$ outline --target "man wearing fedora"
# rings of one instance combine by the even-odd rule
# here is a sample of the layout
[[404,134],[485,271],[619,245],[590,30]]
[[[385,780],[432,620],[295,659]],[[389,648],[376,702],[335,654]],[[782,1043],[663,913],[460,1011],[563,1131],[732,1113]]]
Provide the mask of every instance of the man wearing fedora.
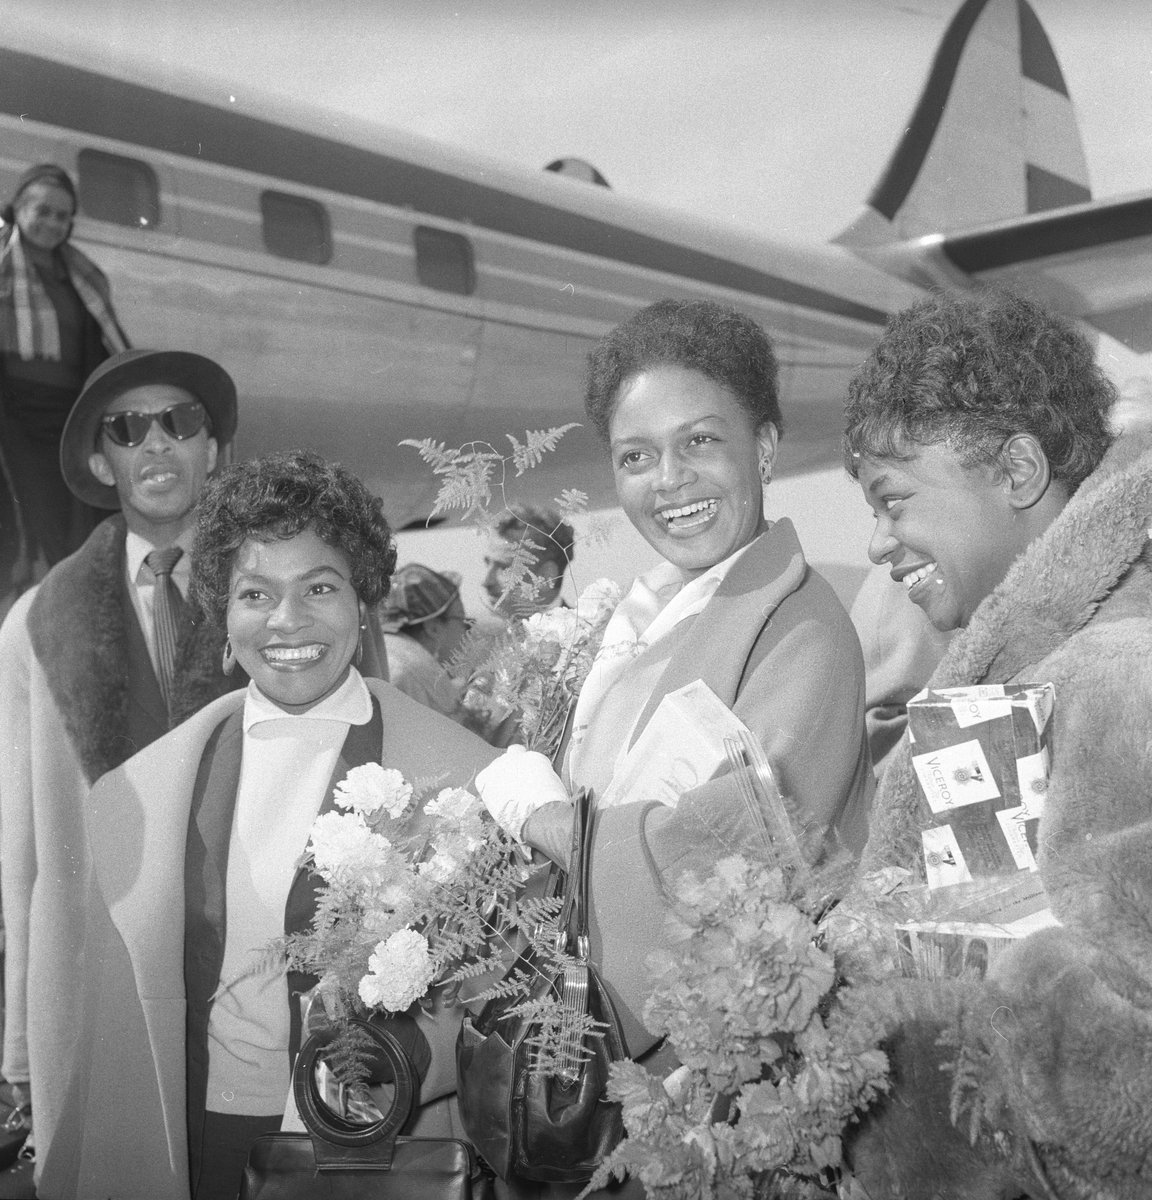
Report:
[[98,525],[79,550],[53,567],[38,586],[20,597],[0,629],[0,885],[6,934],[3,1074],[10,1083],[30,1083],[38,1142],[50,1141],[72,1055],[72,997],[76,995],[82,945],[82,901],[89,877],[83,801],[95,780],[168,731],[170,727],[244,680],[222,675],[223,635],[193,613],[186,602],[196,502],[221,450],[233,439],[237,422],[236,388],[228,374],[208,358],[181,351],[127,350],[108,359],[90,375],[69,416],[61,440],[61,473],[74,494],[89,505],[118,512]]

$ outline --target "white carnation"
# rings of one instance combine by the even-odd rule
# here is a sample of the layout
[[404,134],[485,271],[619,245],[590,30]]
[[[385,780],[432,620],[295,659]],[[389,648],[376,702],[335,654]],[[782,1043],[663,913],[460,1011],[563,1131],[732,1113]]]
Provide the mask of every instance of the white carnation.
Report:
[[527,619],[525,632],[529,640],[538,642],[553,641],[566,644],[575,636],[577,625],[577,615],[574,609],[558,606],[551,609],[533,614]]
[[409,890],[401,884],[392,883],[380,890],[376,898],[381,906],[393,911],[410,900]]
[[481,802],[464,788],[445,788],[440,791],[435,798],[427,802],[424,809],[428,815],[456,821],[463,821],[482,810]]
[[413,790],[398,770],[384,767],[376,763],[369,763],[351,769],[346,777],[336,786],[334,799],[341,807],[363,813],[371,813],[384,808],[392,818],[399,817],[406,809],[411,798]]
[[310,847],[316,867],[326,878],[347,881],[361,879],[374,884],[382,870],[384,856],[391,846],[388,840],[370,830],[359,813],[328,812],[318,816],[313,823],[310,833]]
[[591,626],[595,626],[605,622],[618,605],[622,597],[622,590],[619,584],[609,578],[601,578],[588,586],[581,594],[577,601],[576,610],[581,621]]
[[386,940],[379,943],[368,961],[369,973],[360,980],[358,991],[363,1002],[370,1007],[396,1012],[406,1010],[426,992],[435,974],[427,941],[420,933],[406,928],[395,932]]
[[374,1009],[388,1006],[386,1001],[390,998],[389,982],[380,976],[369,973],[364,975],[359,982],[358,989],[359,996],[365,1005]]
[[418,870],[421,875],[437,883],[447,882],[456,872],[459,868],[459,863],[455,857],[442,851],[437,851],[430,860],[419,864]]

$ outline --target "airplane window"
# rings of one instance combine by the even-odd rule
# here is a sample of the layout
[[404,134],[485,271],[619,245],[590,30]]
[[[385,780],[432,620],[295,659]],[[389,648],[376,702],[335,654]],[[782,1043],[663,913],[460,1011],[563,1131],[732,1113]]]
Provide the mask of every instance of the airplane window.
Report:
[[153,169],[146,162],[90,149],[82,149],[78,156],[79,193],[81,211],[86,215],[99,220],[141,228],[153,228],[159,225],[161,216],[158,179]]
[[421,284],[434,289],[469,296],[475,291],[476,277],[472,245],[463,235],[429,227],[418,226],[414,228],[417,274]]
[[332,260],[333,248],[328,213],[322,204],[307,198],[274,191],[263,191],[260,198],[263,240],[266,247],[271,253],[282,257],[319,264],[326,264]]

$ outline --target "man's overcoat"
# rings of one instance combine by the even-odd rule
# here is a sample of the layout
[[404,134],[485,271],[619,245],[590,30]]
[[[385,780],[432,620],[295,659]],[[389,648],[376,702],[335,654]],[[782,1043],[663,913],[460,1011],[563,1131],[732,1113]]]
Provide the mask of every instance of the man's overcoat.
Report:
[[[81,913],[88,871],[83,802],[95,780],[168,731],[169,717],[127,589],[124,518],[118,514],[101,523],[76,553],[58,564],[35,589],[20,597],[0,628],[0,876],[6,935],[3,1075],[16,1082],[31,1079],[37,1142],[44,1146],[51,1137],[75,1040]],[[186,618],[180,631],[173,717],[175,721],[243,681],[224,677],[221,670],[222,635]]]

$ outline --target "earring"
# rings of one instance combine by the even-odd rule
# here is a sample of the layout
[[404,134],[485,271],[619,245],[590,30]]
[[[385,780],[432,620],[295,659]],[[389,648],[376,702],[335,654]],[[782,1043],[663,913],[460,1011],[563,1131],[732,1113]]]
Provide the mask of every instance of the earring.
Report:
[[360,630],[357,646],[354,657],[354,662],[357,667],[361,665],[363,654],[363,649],[364,633],[366,626],[362,624]]
[[772,472],[770,460],[765,456],[760,458],[758,464],[760,477],[763,485],[767,485],[771,482]]
[[225,676],[230,676],[233,672],[237,661],[230,637],[226,637],[222,660],[222,671]]

